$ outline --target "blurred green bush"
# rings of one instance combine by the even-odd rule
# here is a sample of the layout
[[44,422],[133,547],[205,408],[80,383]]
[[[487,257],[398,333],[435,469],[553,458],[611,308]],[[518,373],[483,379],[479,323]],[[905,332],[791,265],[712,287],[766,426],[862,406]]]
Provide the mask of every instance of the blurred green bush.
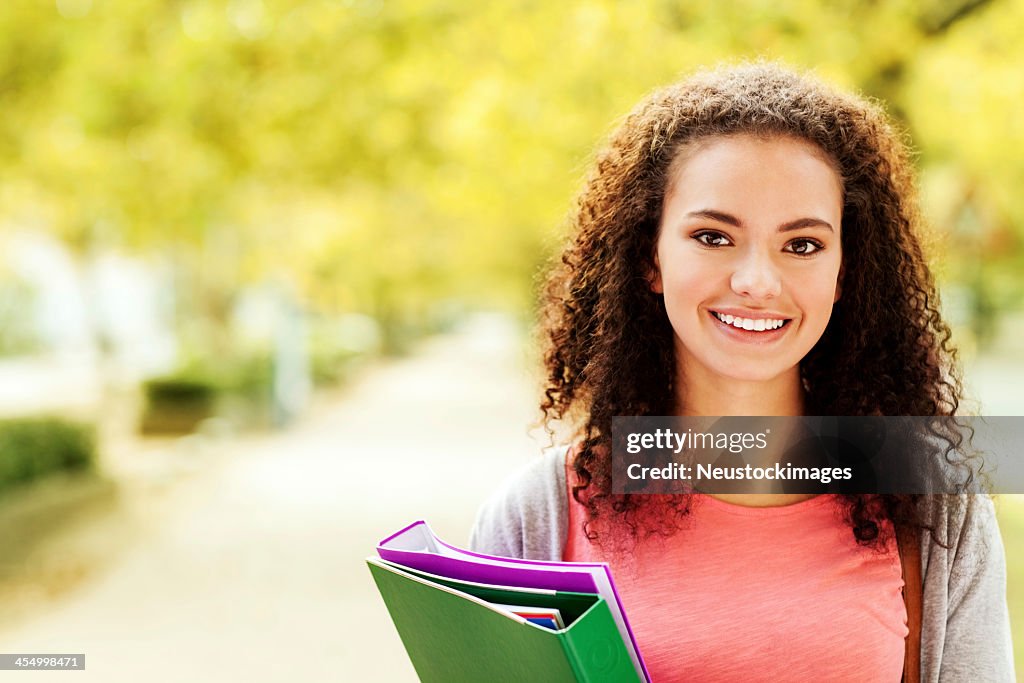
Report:
[[270,398],[272,383],[272,361],[268,355],[256,354],[228,359],[214,359],[194,360],[174,374],[150,379],[142,384],[144,404],[139,430],[145,434],[185,434],[196,430],[204,420],[227,413],[240,426],[247,427],[265,423],[270,413]]
[[[174,373],[145,381],[142,385],[143,407],[139,428],[143,434],[155,435],[186,434],[197,430],[205,419],[222,416],[238,428],[262,428],[274,423],[273,404],[274,362],[271,350],[249,350],[227,357],[221,356],[195,357]],[[393,333],[392,346],[374,344],[365,348],[356,348],[341,342],[327,330],[317,327],[308,342],[308,367],[313,387],[328,387],[343,384],[369,358],[382,353],[399,354],[417,340],[434,329],[408,324]]]
[[144,406],[139,430],[145,434],[179,434],[193,432],[202,421],[214,415],[218,388],[207,379],[182,375],[154,378],[143,383]]
[[0,492],[33,481],[53,472],[92,469],[96,460],[96,435],[93,425],[52,417],[33,417],[0,420]]

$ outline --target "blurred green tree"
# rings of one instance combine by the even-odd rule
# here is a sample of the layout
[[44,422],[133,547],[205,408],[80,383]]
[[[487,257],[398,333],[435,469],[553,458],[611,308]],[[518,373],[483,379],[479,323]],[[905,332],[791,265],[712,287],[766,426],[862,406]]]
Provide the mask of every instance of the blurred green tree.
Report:
[[1024,211],[1015,193],[1024,177],[1024,124],[1015,112],[1022,95],[1024,6],[1019,0],[827,2],[750,0],[634,3],[600,0],[549,3],[526,0],[470,5],[452,0],[105,0],[11,0],[0,5],[0,174],[0,221],[45,226],[82,253],[99,244],[168,254],[177,265],[189,314],[223,321],[239,284],[286,272],[319,311],[367,311],[384,320],[424,322],[439,299],[522,307],[530,300],[534,273],[553,250],[589,154],[604,133],[646,91],[700,65],[741,58],[780,58],[881,99],[909,132],[918,150],[927,213],[950,247],[947,275],[977,290],[1017,299]]

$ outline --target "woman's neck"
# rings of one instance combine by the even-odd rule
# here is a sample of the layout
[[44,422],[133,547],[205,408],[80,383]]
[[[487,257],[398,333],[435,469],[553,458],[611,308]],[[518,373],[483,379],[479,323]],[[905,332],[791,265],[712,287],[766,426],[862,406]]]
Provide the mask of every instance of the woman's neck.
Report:
[[677,384],[677,403],[680,415],[695,416],[798,416],[804,414],[804,394],[797,367],[791,372],[765,381],[742,381],[729,378],[692,376],[684,377]]
[[[804,394],[798,368],[794,368],[792,372],[764,381],[738,381],[730,378],[706,376],[700,376],[699,372],[677,383],[679,414],[697,416],[798,416],[804,414]],[[814,497],[814,494],[733,494],[715,493],[712,497],[738,505],[750,507],[772,507],[794,504]]]

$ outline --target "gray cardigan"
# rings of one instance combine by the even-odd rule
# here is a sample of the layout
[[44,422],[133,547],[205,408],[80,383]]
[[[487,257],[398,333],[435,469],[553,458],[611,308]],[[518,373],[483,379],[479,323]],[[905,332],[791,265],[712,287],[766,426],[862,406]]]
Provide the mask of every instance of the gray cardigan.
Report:
[[[934,543],[927,532],[921,536],[923,596],[921,664],[922,682],[1002,683],[1015,681],[1008,611],[1005,594],[1006,576],[1004,552],[991,499],[981,495],[969,495],[961,512],[955,517],[934,505],[929,509],[929,519],[939,523],[937,530],[952,542],[948,549]],[[567,448],[551,450],[515,475],[481,507],[469,544],[473,551],[501,556],[560,561],[567,536],[567,498],[564,460]]]

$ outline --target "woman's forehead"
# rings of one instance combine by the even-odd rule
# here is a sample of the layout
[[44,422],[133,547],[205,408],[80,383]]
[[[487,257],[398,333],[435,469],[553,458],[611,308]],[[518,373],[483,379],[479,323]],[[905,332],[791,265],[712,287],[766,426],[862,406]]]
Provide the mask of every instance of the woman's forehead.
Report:
[[811,143],[792,137],[735,135],[702,140],[697,146],[686,150],[678,163],[673,163],[664,204],[664,213],[693,212],[714,210],[745,215],[751,218],[767,213],[785,221],[790,213],[822,213],[825,220],[840,215],[842,208],[842,184],[839,176],[820,149]]

